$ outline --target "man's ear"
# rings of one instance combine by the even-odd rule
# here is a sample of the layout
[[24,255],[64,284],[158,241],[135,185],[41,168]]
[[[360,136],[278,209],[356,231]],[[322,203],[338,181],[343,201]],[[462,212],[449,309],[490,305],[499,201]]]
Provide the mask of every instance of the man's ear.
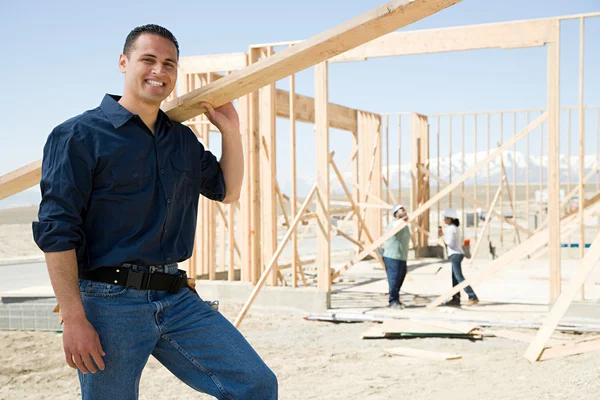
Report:
[[125,73],[127,68],[128,60],[127,56],[124,54],[120,54],[119,58],[118,65],[119,68],[122,73]]

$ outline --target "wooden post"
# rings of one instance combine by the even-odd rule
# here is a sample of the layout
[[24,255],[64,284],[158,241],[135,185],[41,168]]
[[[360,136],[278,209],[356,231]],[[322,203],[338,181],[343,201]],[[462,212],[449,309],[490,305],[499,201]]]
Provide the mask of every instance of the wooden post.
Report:
[[317,286],[319,290],[330,291],[331,287],[330,256],[330,195],[329,152],[328,93],[328,62],[323,62],[315,66],[315,120],[316,142],[317,176],[317,199],[316,203],[317,219],[317,263],[318,273]]
[[[411,190],[411,211],[417,209],[423,204],[429,200],[429,179],[427,175],[421,172],[420,167],[429,168],[428,164],[429,160],[429,132],[428,128],[427,117],[419,114],[413,113],[411,119],[411,175],[412,179]],[[417,220],[417,225],[427,231],[429,231],[429,211],[421,215]],[[417,234],[415,246],[419,248],[427,246],[428,239],[421,229]]]
[[[250,101],[251,165],[251,228],[252,232],[250,261],[250,277],[253,284],[257,283],[261,275],[262,257],[262,249],[261,245],[262,241],[261,200],[261,194],[262,190],[261,185],[261,133],[259,129],[260,123],[260,109],[259,92],[255,91],[250,94]],[[260,49],[254,48],[250,50],[251,63],[255,63],[259,61],[260,57]]]
[[[297,165],[296,156],[296,141],[295,98],[295,75],[290,75],[289,105],[290,135],[290,151],[291,173],[291,213],[294,217],[297,212],[297,178],[296,169]],[[297,277],[297,272],[298,268],[302,269],[302,266],[298,264],[298,243],[297,228],[292,233],[292,287],[297,287],[298,282]]]
[[549,250],[550,300],[554,301],[559,297],[561,290],[560,231],[559,191],[560,187],[559,162],[560,81],[560,21],[556,19],[553,23],[553,41],[548,43],[548,168],[548,228],[549,235],[548,240]]
[[[584,166],[585,140],[584,133],[585,129],[584,110],[584,49],[584,18],[580,17],[580,32],[579,67],[579,185],[579,217],[580,229],[579,252],[580,258],[583,259],[585,251],[585,222],[583,216],[583,209],[582,205],[585,199],[584,182],[585,164]],[[585,287],[582,283],[581,290],[581,300],[584,300],[585,296]]]

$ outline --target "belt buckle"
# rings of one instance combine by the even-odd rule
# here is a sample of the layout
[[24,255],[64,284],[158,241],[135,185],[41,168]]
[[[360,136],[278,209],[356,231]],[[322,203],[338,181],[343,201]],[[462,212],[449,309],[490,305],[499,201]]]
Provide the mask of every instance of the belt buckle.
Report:
[[126,287],[137,289],[142,289],[142,285],[144,276],[144,272],[131,269],[129,269],[125,284]]

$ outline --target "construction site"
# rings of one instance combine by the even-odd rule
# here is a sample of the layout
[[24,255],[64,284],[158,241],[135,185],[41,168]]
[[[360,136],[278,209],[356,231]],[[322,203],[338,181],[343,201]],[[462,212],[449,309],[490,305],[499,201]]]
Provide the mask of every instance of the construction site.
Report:
[[[465,386],[461,398],[591,398],[591,385],[596,385],[600,344],[600,105],[584,103],[584,91],[593,89],[585,80],[596,71],[584,71],[585,47],[598,49],[598,38],[585,36],[585,25],[600,20],[600,13],[398,32],[403,27],[459,2],[455,0],[395,1],[309,39],[251,45],[237,53],[189,56],[179,59],[177,87],[161,107],[171,119],[187,124],[208,149],[218,133],[198,106],[200,100],[220,104],[233,100],[239,114],[244,151],[244,180],[240,200],[226,205],[201,197],[193,257],[179,264],[195,280],[201,297],[219,301],[223,312],[257,347],[281,378],[282,398],[382,398],[410,394],[415,398],[447,398],[449,386]],[[330,69],[352,63],[369,63],[371,59],[494,49],[512,50],[542,47],[547,65],[546,108],[485,110],[429,114],[411,110],[361,110],[329,102]],[[52,362],[61,362],[57,341],[43,347],[30,332],[51,336],[62,329],[53,310],[55,299],[47,277],[5,282],[0,291],[0,344],[1,353],[14,358],[33,345],[38,351],[58,353],[43,368],[53,370]],[[379,248],[406,225],[411,235],[407,277],[400,294],[405,310],[387,308],[388,283]],[[438,233],[447,207],[458,211],[466,258],[463,262],[466,280],[452,288],[447,250]],[[28,380],[14,371],[29,368],[23,363],[13,371],[0,369],[0,398],[71,398],[65,382],[64,397],[29,397],[24,387],[71,379],[68,369]],[[0,177],[0,201],[39,184],[41,173],[40,160]],[[27,221],[37,210],[29,208],[12,221],[8,211],[0,211],[0,226],[7,249],[31,231]],[[473,286],[481,301],[475,306],[449,307],[445,303],[468,286]],[[316,161],[314,181],[301,189],[298,176],[305,167],[302,152],[310,147]],[[577,74],[561,74],[561,53],[568,49],[579,55]],[[29,242],[22,255],[38,274],[45,269],[41,253]],[[296,74],[311,71],[315,97],[296,92]],[[578,103],[568,104],[561,100],[561,79],[578,85]],[[580,24],[578,42],[561,42],[561,25],[567,22]],[[395,204],[405,205],[409,220],[388,230]],[[278,181],[278,158],[290,166],[289,186]],[[389,388],[399,382],[391,369],[400,369],[413,386]],[[153,393],[161,393],[169,378],[154,377]],[[437,371],[430,382],[418,384],[418,376]],[[351,145],[351,153],[335,151],[341,142]],[[285,136],[290,147],[282,150],[277,141]],[[158,375],[161,366],[154,363],[148,372]],[[312,135],[302,136],[300,126],[312,129]]]

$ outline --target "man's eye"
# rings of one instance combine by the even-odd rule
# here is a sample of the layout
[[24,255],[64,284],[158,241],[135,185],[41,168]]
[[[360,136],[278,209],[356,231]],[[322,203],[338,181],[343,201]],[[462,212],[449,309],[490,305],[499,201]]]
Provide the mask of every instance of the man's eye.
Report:
[[142,61],[146,63],[153,63],[153,60],[151,59],[143,59]]

